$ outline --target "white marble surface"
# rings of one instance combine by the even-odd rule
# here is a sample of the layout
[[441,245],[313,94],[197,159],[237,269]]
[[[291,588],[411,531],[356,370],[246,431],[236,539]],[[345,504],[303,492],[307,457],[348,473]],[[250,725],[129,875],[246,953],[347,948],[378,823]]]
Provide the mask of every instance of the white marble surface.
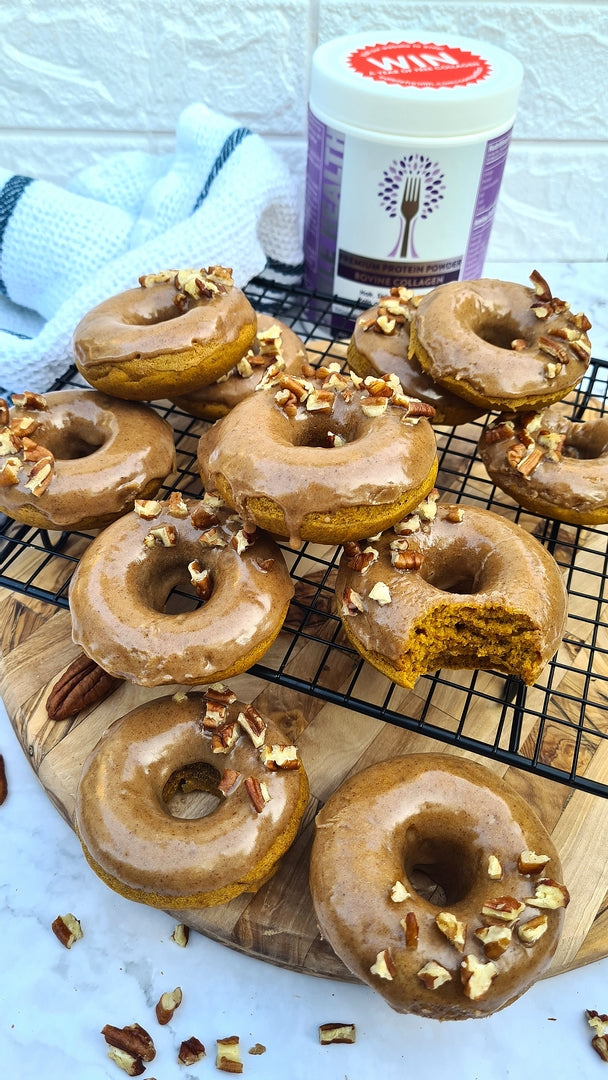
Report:
[[[125,1075],[108,1059],[100,1030],[106,1022],[120,1026],[136,1021],[151,1031],[158,1053],[143,1075],[158,1080],[200,1080],[215,1075],[215,1038],[239,1034],[246,1076],[268,1080],[359,1080],[448,1075],[455,1080],[518,1080],[530,1076],[562,1080],[608,1076],[605,1065],[592,1049],[584,1009],[608,1012],[608,959],[539,983],[508,1009],[486,1020],[444,1024],[395,1013],[369,988],[301,975],[252,959],[193,933],[185,950],[170,940],[175,921],[167,915],[129,902],[106,888],[87,867],[75,836],[48,801],[16,739],[0,703],[0,751],[5,757],[9,793],[0,813],[0,1076],[9,1080],[66,1080],[116,1080]],[[594,355],[608,359],[607,264],[554,265],[537,263],[556,293],[570,299],[575,310],[585,310],[593,322]],[[70,910],[81,920],[85,936],[67,952],[50,932],[53,918]],[[319,1046],[318,1024],[335,1020],[357,1024],[356,1045]],[[180,985],[184,1002],[167,1028],[156,1025],[154,1006],[161,993]],[[176,1063],[180,1041],[195,1034],[207,1047],[207,1058],[188,1068]],[[513,264],[489,264],[485,273],[525,281],[530,268]],[[268,1048],[262,1056],[249,1056],[248,1049],[259,1042]]]

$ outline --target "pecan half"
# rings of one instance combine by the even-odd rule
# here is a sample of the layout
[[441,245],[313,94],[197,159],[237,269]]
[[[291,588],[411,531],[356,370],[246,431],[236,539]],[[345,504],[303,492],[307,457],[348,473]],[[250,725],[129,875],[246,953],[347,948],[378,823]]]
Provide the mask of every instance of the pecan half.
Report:
[[47,699],[46,706],[49,719],[58,721],[67,719],[83,709],[99,703],[107,697],[121,684],[122,680],[107,673],[83,653],[73,661],[55,684]]

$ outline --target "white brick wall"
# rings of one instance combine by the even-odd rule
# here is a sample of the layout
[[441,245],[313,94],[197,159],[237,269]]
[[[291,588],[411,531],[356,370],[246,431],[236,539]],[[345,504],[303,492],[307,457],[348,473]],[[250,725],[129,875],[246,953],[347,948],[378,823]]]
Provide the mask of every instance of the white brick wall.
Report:
[[306,103],[310,57],[316,43],[356,29],[398,27],[456,31],[494,42],[516,53],[526,67],[524,85],[488,258],[506,260],[606,260],[608,249],[608,201],[605,196],[608,159],[608,2],[582,2],[450,0],[245,0],[240,5],[223,0],[140,0],[130,5],[121,0],[3,0],[0,12],[0,167],[63,183],[79,168],[124,148],[140,148],[159,153],[170,152],[176,119],[185,103],[201,99],[268,138],[289,163],[303,190],[306,145]]

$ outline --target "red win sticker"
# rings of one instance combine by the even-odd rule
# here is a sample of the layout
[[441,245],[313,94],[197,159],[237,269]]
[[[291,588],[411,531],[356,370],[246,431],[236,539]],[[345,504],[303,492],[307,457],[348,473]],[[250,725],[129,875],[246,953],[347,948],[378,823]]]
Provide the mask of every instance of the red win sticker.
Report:
[[414,41],[416,42],[378,43],[361,47],[352,52],[347,59],[351,69],[366,78],[403,87],[428,88],[449,88],[474,84],[486,78],[492,70],[487,60],[480,56],[454,46]]

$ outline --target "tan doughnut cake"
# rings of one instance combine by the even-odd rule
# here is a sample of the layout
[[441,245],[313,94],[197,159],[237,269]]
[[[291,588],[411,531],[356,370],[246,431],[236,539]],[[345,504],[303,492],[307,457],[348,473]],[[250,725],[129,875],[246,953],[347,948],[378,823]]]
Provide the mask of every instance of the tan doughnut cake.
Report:
[[420,676],[441,668],[496,670],[520,676],[528,685],[534,683],[559,646],[566,627],[567,592],[557,563],[536,539],[514,523],[490,511],[470,506],[436,505],[433,496],[417,508],[417,512],[367,545],[353,544],[346,546],[340,562],[335,587],[338,610],[345,633],[359,654],[395,682],[411,689]]
[[409,353],[416,358],[425,372],[440,385],[483,409],[496,411],[537,409],[560,400],[579,382],[588,367],[591,349],[587,331],[591,325],[584,313],[572,314],[567,302],[554,298],[546,281],[535,270],[531,276],[534,288],[492,279],[447,283],[422,297],[411,325]]
[[564,416],[560,406],[556,405],[540,412],[517,414],[502,414],[486,428],[479,442],[479,453],[489,475],[495,484],[523,507],[537,514],[573,524],[594,526],[608,522],[608,418],[604,417],[584,422],[572,421]]
[[[307,777],[294,745],[287,744],[283,732],[260,715],[253,706],[237,701],[234,693],[221,685],[207,691],[161,697],[141,705],[109,726],[85,762],[76,795],[75,826],[89,864],[109,887],[129,898],[155,907],[200,908],[223,903],[244,892],[255,892],[276,871],[279,860],[294,840],[308,797]],[[173,795],[197,790],[209,792],[217,801],[211,811],[193,818],[174,816],[170,806]]]
[[338,363],[316,370],[308,368],[302,378],[279,375],[271,388],[254,393],[200,438],[197,462],[205,488],[214,490],[246,520],[285,538],[295,547],[303,540],[334,544],[373,534],[396,521],[432,489],[437,471],[436,438],[428,420],[433,408],[403,394],[396,378],[360,380],[356,375],[341,374]]
[[267,314],[258,314],[256,336],[253,346],[233,368],[214,383],[190,394],[174,398],[174,403],[188,414],[210,421],[214,421],[224,416],[241,401],[252,393],[260,384],[274,378],[278,372],[300,375],[302,366],[307,360],[306,348],[299,337],[285,324]]
[[[560,859],[548,833],[524,800],[484,765],[447,754],[425,753],[379,762],[345,781],[330,797],[317,816],[310,868],[310,887],[320,931],[351,972],[383,996],[392,1009],[445,1021],[484,1017],[514,1002],[546,971],[558,944],[569,894],[561,879]],[[421,889],[422,873],[429,888]]]
[[389,294],[357,318],[347,350],[347,358],[350,368],[361,377],[382,375],[390,371],[397,376],[405,393],[430,404],[435,410],[432,424],[451,426],[468,423],[478,418],[485,411],[440,386],[423,371],[415,357],[409,357],[410,324],[421,298],[404,287],[394,287]]
[[[98,535],[83,555],[70,582],[69,599],[73,640],[108,673],[148,687],[164,684],[208,684],[243,672],[263,656],[281,629],[294,590],[281,549],[265,535],[245,531],[239,519],[214,499],[191,500],[175,492],[165,501],[137,501],[135,509]],[[194,609],[174,612],[164,610],[168,597],[174,587],[195,594],[203,603]]]
[[43,529],[72,530],[101,528],[131,509],[135,498],[148,498],[157,494],[162,482],[175,470],[175,447],[171,426],[147,405],[121,401],[94,390],[59,390],[43,395],[28,392],[12,395],[13,408],[0,398],[0,511],[17,521]]
[[76,328],[73,339],[74,358],[79,371],[92,386],[120,398],[148,401],[188,393],[216,380],[231,369],[254,343],[257,318],[244,293],[234,285],[230,269],[213,265],[207,269],[168,270],[139,277],[140,287],[128,290],[102,302],[85,315]]

